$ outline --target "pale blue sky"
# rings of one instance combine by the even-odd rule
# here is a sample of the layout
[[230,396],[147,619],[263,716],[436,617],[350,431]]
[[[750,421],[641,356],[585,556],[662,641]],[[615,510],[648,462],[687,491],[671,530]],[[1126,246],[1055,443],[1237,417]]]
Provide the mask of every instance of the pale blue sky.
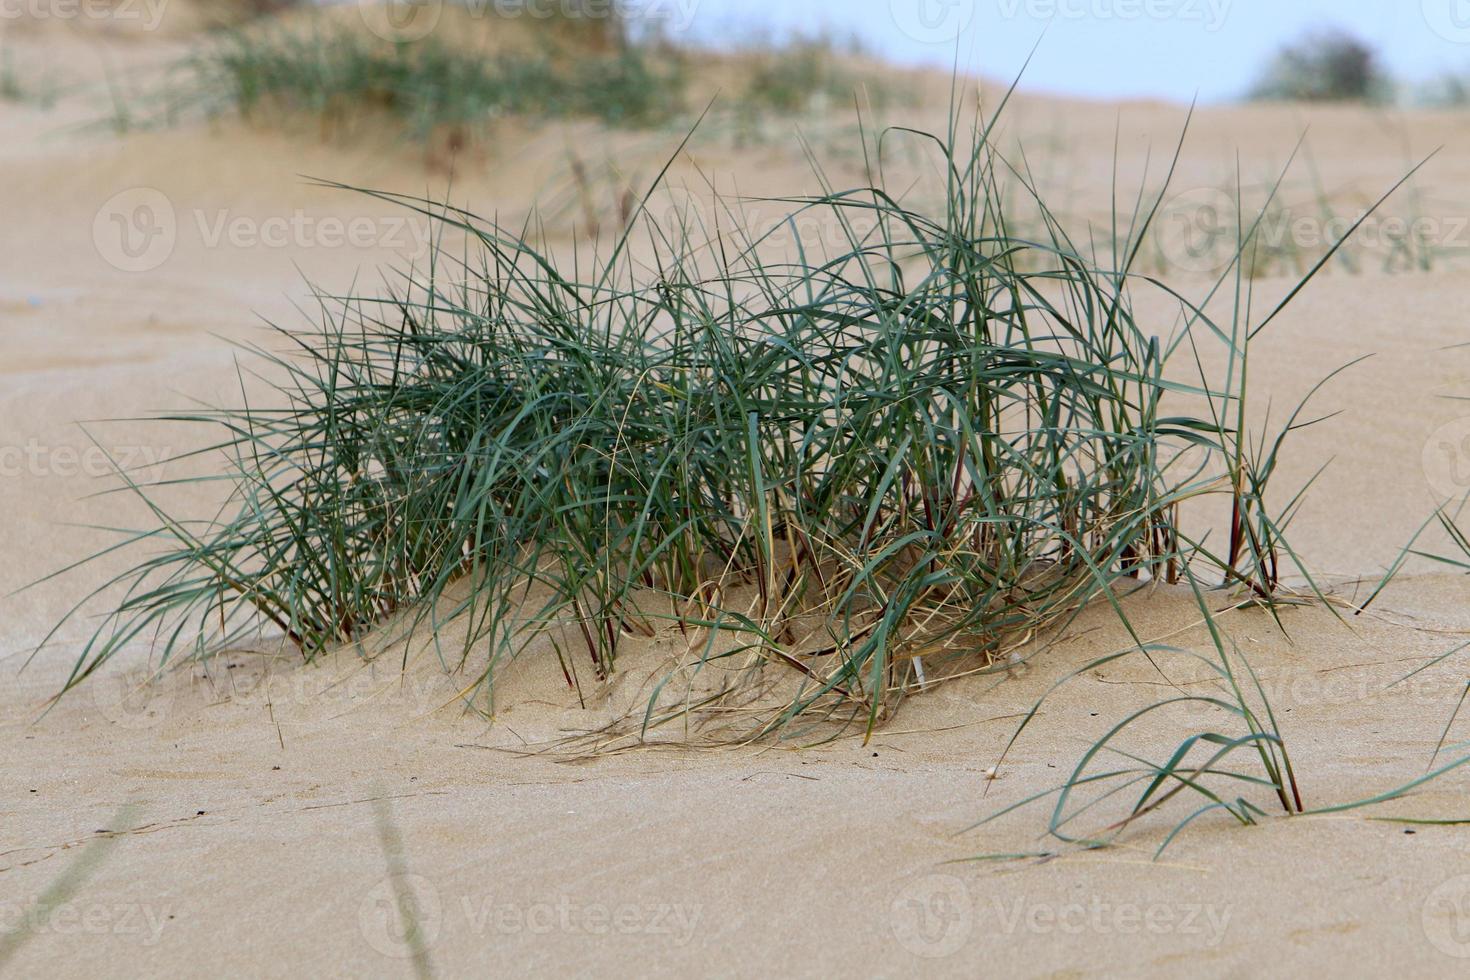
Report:
[[1044,31],[1045,39],[1025,78],[1029,88],[1108,98],[1150,96],[1188,101],[1197,91],[1205,102],[1232,98],[1246,89],[1260,66],[1280,44],[1312,26],[1335,25],[1349,29],[1374,43],[1395,75],[1415,82],[1443,69],[1470,70],[1470,0],[640,0],[650,6],[694,12],[690,21],[694,35],[714,42],[759,27],[776,32],[830,28],[856,34],[890,58],[901,62],[951,64],[959,25],[961,62],[971,69],[996,78],[1013,75]]

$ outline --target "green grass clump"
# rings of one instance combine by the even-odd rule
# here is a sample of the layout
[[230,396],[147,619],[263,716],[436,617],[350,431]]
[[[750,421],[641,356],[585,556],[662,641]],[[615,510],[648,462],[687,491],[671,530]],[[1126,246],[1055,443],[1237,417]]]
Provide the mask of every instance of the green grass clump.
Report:
[[[1219,690],[1170,698],[1122,720],[1084,754],[1056,794],[1050,833],[1068,844],[1096,848],[1173,800],[1199,799],[1162,843],[1208,812],[1255,824],[1273,799],[1286,815],[1338,811],[1396,798],[1470,760],[1467,756],[1373,800],[1309,810],[1278,721],[1243,655],[1216,624],[1214,609],[1326,600],[1284,537],[1304,492],[1278,499],[1271,487],[1291,433],[1311,423],[1303,402],[1274,435],[1247,428],[1252,343],[1351,237],[1328,250],[1265,316],[1253,316],[1248,253],[1262,217],[1235,216],[1236,255],[1198,304],[1133,270],[1168,188],[1116,216],[1105,254],[1078,244],[995,145],[996,115],[939,135],[894,129],[865,144],[870,182],[817,195],[783,200],[794,223],[826,221],[839,245],[772,255],[727,201],[714,234],[691,217],[657,220],[645,195],[622,237],[594,258],[563,261],[523,236],[451,207],[378,193],[435,219],[467,247],[441,250],[387,294],[326,301],[319,329],[285,333],[286,352],[257,351],[275,394],[237,408],[168,415],[172,421],[213,426],[220,438],[198,453],[228,504],[205,520],[169,514],[152,488],[122,477],[155,519],[101,554],[134,553],[135,564],[99,589],[112,604],[79,652],[68,690],[131,644],[150,642],[165,665],[279,634],[309,658],[376,633],[410,649],[426,633],[468,706],[492,715],[497,668],[518,655],[556,656],[569,686],[614,674],[630,637],[659,638],[679,647],[639,717],[591,734],[595,741],[643,740],[664,726],[683,727],[682,739],[825,738],[854,726],[871,732],[909,694],[956,674],[1007,671],[1026,640],[1054,635],[1091,603],[1111,603],[1136,643],[1069,676],[1137,655],[1157,668],[1170,657],[1205,662]],[[1124,616],[1120,595],[1152,581],[1189,584],[1215,647],[1206,655],[1144,643]],[[911,206],[883,186],[885,146],[908,138],[927,150],[939,176],[938,208]],[[1168,759],[1148,761],[1119,739],[1179,703],[1217,711],[1227,724],[1185,731]],[[1228,528],[1217,545],[1180,522],[1184,505],[1215,500],[1227,509]],[[1158,288],[1178,313],[1166,331],[1136,315],[1133,291]],[[1074,819],[1137,788],[1135,804],[1099,831],[1074,831]],[[1203,345],[1224,351],[1223,377],[1205,378]],[[1016,235],[1010,221],[1026,209],[1042,234]],[[1175,380],[1180,357],[1201,381]],[[1306,587],[1284,581],[1294,564]]]
[[[1270,600],[1279,586],[1278,529],[1265,509],[1264,489],[1276,456],[1248,453],[1234,421],[1236,397],[1165,380],[1165,362],[1191,334],[1160,335],[1134,319],[1130,272],[1152,215],[1135,214],[1125,250],[1088,258],[1033,194],[1045,240],[1013,238],[997,202],[1029,187],[991,146],[990,122],[971,136],[907,134],[934,151],[945,175],[937,213],[913,210],[875,183],[789,202],[795,222],[823,220],[841,234],[842,248],[771,261],[754,240],[700,242],[688,224],[636,223],[656,254],[652,272],[631,257],[632,228],[596,266],[574,277],[526,240],[465,213],[404,200],[470,238],[480,255],[444,270],[445,254],[388,298],[347,300],[316,333],[292,336],[295,354],[269,357],[281,378],[275,403],[197,416],[222,428],[234,509],[229,520],[189,523],[154,509],[160,523],[131,539],[150,553],[127,577],[127,596],[83,651],[74,683],[130,640],[162,629],[166,656],[189,649],[203,656],[271,627],[314,656],[407,611],[414,628],[456,619],[469,626],[455,668],[488,649],[466,698],[488,711],[495,667],[539,635],[550,635],[572,683],[579,661],[603,677],[614,671],[624,638],[674,624],[706,634],[695,660],[726,679],[702,706],[712,711],[760,686],[767,671],[789,672],[796,685],[756,727],[770,732],[804,716],[878,720],[928,677],[1001,662],[1014,639],[1067,621],[1088,603],[1142,578],[1176,579],[1183,565],[1204,559],[1229,581]],[[1237,515],[1227,560],[1187,540],[1173,516],[1184,499],[1226,491]],[[1160,410],[1167,393],[1209,398],[1213,413],[1190,418]],[[1186,307],[1189,326],[1201,324],[1244,354],[1245,334]],[[1224,460],[1232,480],[1209,476],[1190,448]]]
[[587,117],[618,125],[649,125],[668,119],[683,108],[683,74],[676,58],[660,57],[637,45],[570,58],[548,50],[491,55],[430,37],[414,42],[386,42],[362,30],[319,26],[315,31],[230,31],[215,38],[183,66],[180,98],[215,114],[233,111],[256,119],[271,119],[283,112],[309,112],[329,124],[347,123],[362,113],[378,111],[400,119],[421,139],[447,126],[464,131],[512,114],[531,118]]
[[[1219,323],[1169,289],[1132,273],[1157,208],[1117,219],[1109,255],[1079,246],[990,139],[998,114],[967,135],[890,131],[876,142],[868,186],[785,200],[793,224],[826,222],[840,246],[773,258],[758,239],[727,233],[704,239],[690,220],[656,220],[643,203],[610,253],[571,271],[528,240],[467,213],[399,197],[471,244],[459,261],[444,252],[386,296],[345,299],[314,332],[290,333],[291,353],[265,355],[277,377],[275,402],[173,418],[217,425],[231,503],[223,518],[197,522],[170,516],[131,481],[159,521],[124,542],[147,553],[118,581],[126,593],[81,652],[72,685],[129,642],[157,633],[164,656],[209,654],[273,629],[310,656],[365,636],[395,615],[407,632],[458,621],[467,630],[448,666],[477,671],[464,698],[489,713],[496,666],[546,636],[574,685],[580,663],[604,678],[615,670],[625,638],[675,626],[694,638],[682,669],[720,679],[695,712],[713,718],[778,675],[792,684],[754,724],[761,733],[820,718],[874,725],[907,693],[958,670],[1001,669],[1016,640],[1067,622],[1088,604],[1153,578],[1172,581],[1201,566],[1257,603],[1277,602],[1290,555],[1283,534],[1300,496],[1279,516],[1268,507],[1268,485],[1300,409],[1275,438],[1253,438],[1245,427],[1249,342],[1286,306],[1249,325],[1245,249],[1234,259],[1235,321]],[[942,174],[936,210],[906,205],[882,186],[882,146],[906,138],[928,148]],[[1231,532],[1218,549],[1179,526],[1180,505],[1213,494],[1229,500]],[[1165,373],[1182,347],[1192,361],[1202,343],[1223,344],[1229,365],[1221,383],[1185,385]],[[1167,335],[1134,317],[1133,289],[1161,287],[1180,312]],[[691,714],[657,693],[648,706],[647,725]],[[1026,203],[1042,236],[1017,237],[1009,223]],[[1169,398],[1192,400],[1200,412],[1164,411]],[[634,259],[633,235],[645,239],[653,259]],[[739,228],[733,209],[717,223]]]

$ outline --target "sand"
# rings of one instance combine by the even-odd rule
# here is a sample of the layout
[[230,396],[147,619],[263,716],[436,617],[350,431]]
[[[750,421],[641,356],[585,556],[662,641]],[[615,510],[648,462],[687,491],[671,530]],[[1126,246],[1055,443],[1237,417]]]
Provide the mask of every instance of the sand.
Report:
[[[413,893],[436,972],[1023,975],[1248,975],[1302,971],[1417,977],[1457,975],[1470,960],[1470,828],[1371,821],[1368,817],[1470,818],[1465,772],[1374,811],[1238,825],[1218,814],[1202,818],[1153,861],[1173,819],[1145,820],[1112,851],[1021,861],[954,862],[972,856],[1050,850],[1043,806],[967,832],[978,819],[1058,783],[1094,738],[1166,689],[1143,663],[1110,665],[1065,687],[988,779],[1020,716],[1061,676],[1128,643],[1113,614],[1097,609],[1017,677],[961,680],[914,699],[868,744],[853,736],[820,748],[659,749],[585,758],[558,741],[610,718],[638,691],[638,662],[583,710],[547,658],[528,657],[508,669],[493,725],[446,708],[454,687],[429,664],[362,666],[347,652],[307,669],[288,657],[245,653],[141,687],[148,651],[121,654],[97,682],[44,710],[71,666],[80,634],[73,628],[24,667],[36,642],[106,566],[14,595],[9,593],[98,547],[92,524],[124,525],[139,515],[124,498],[94,498],[104,467],[77,423],[238,396],[232,341],[261,341],[260,318],[296,324],[312,283],[343,290],[404,252],[391,207],[306,185],[303,174],[412,192],[441,190],[449,177],[411,148],[264,132],[229,122],[123,135],[74,127],[98,117],[97,90],[86,88],[50,109],[0,102],[0,250],[0,513],[4,513],[0,668],[0,939],[25,931],[14,974],[409,974],[413,964],[394,915],[398,888]],[[1318,408],[1341,415],[1301,433],[1281,479],[1294,483],[1333,459],[1295,527],[1294,545],[1344,597],[1359,596],[1459,476],[1435,448],[1462,439],[1464,377],[1462,266],[1453,253],[1431,274],[1333,274],[1317,282],[1263,338],[1257,383],[1279,406],[1300,397],[1327,370],[1364,353],[1378,354],[1324,393]],[[1287,610],[1285,635],[1259,610],[1222,617],[1272,693],[1310,807],[1372,797],[1421,775],[1466,680],[1463,660],[1386,691],[1387,684],[1465,640],[1467,580],[1419,565],[1350,624],[1317,607]],[[1237,146],[1251,175],[1279,168],[1305,123],[1328,186],[1367,196],[1396,180],[1410,157],[1449,142],[1421,187],[1446,222],[1466,212],[1467,131],[1434,114],[1286,108],[1201,110],[1176,188],[1218,181]],[[668,140],[571,125],[514,133],[454,173],[455,198],[510,219],[567,194],[568,151],[655,166]],[[1156,170],[1184,116],[1177,105],[1101,106],[1035,98],[1023,103],[1023,129],[1061,142],[1079,209],[1105,206],[1115,120],[1120,122],[1122,186],[1136,182],[1150,145]],[[160,193],[178,220],[171,250],[136,273],[95,228],[118,194]],[[732,149],[717,140],[693,151],[702,170],[751,194],[812,186],[794,143]],[[17,56],[95,67],[105,57],[157,64],[178,40],[13,31]],[[1189,596],[1162,588],[1127,600],[1141,635],[1208,651]],[[185,448],[189,432],[125,423],[87,426],[100,445],[148,463]],[[1188,729],[1179,717],[1153,726],[1134,744],[1164,756]],[[78,861],[90,877],[63,905],[45,908],[46,889]],[[367,218],[378,231],[367,244],[332,240],[331,222]],[[402,848],[386,855],[378,825],[388,819]],[[285,229],[281,245],[258,240],[272,220]],[[1290,283],[1267,278],[1260,295],[1279,295]]]

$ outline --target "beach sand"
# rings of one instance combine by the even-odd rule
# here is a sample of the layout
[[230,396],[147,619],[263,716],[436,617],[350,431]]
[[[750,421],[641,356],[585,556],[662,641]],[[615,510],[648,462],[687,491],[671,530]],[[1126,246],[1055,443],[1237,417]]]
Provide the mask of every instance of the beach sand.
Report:
[[[108,482],[96,447],[168,470],[167,457],[188,448],[189,428],[100,421],[240,396],[234,342],[268,342],[261,320],[299,326],[312,290],[362,289],[419,241],[390,205],[308,185],[303,175],[414,193],[440,193],[450,180],[410,148],[260,131],[230,121],[124,135],[84,126],[101,111],[90,88],[50,109],[0,102],[0,295],[1,599],[0,938],[25,932],[14,975],[409,973],[414,965],[394,911],[411,892],[435,972],[961,975],[1048,976],[1311,973],[1455,976],[1470,962],[1470,829],[1370,818],[1470,819],[1470,772],[1456,773],[1379,809],[1242,826],[1218,813],[1200,818],[1155,861],[1152,856],[1181,813],[1152,815],[1105,853],[1070,850],[1044,837],[1049,801],[969,831],[984,816],[1057,785],[1105,730],[1169,690],[1144,661],[1110,664],[1063,687],[988,779],[1021,717],[1055,681],[1130,642],[1111,610],[1090,609],[1062,641],[1014,675],[959,680],[914,698],[865,745],[860,733],[817,748],[656,749],[588,756],[562,741],[634,704],[651,651],[580,708],[551,657],[525,657],[505,670],[493,724],[453,707],[454,684],[425,657],[363,665],[348,650],[308,668],[286,654],[242,653],[147,684],[148,650],[126,650],[95,680],[49,708],[85,635],[74,626],[32,659],[33,647],[76,599],[118,567],[106,562],[22,593],[14,591],[97,549],[106,536],[84,525],[126,526],[143,518],[135,501],[93,494]],[[1428,274],[1325,273],[1261,339],[1252,383],[1282,411],[1338,364],[1375,354],[1322,392],[1314,414],[1337,416],[1298,433],[1279,479],[1294,487],[1331,459],[1293,528],[1293,545],[1343,598],[1360,600],[1444,495],[1470,487],[1440,449],[1470,435],[1464,339],[1464,258],[1453,254]],[[1221,616],[1270,692],[1310,808],[1369,798],[1421,776],[1466,683],[1463,658],[1387,687],[1470,635],[1470,580],[1419,564],[1357,618],[1309,606],[1283,612],[1284,632],[1259,609]],[[1469,214],[1470,129],[1435,114],[1250,107],[1200,110],[1174,187],[1215,187],[1240,149],[1246,172],[1260,178],[1281,167],[1305,124],[1326,184],[1369,201],[1439,143],[1449,144],[1417,184],[1435,217]],[[1016,108],[1026,138],[1058,141],[1079,210],[1106,208],[1116,122],[1122,187],[1136,186],[1149,150],[1159,177],[1186,110],[1163,104],[1098,105],[1032,98]],[[653,168],[677,140],[664,134],[606,134],[581,124],[516,133],[455,170],[453,197],[515,225],[532,201],[566,197],[569,147]],[[693,146],[698,168],[751,194],[812,189],[794,138],[759,147]],[[156,64],[178,41],[14,31],[16,55],[96,67],[106,58]],[[1192,596],[1162,587],[1126,599],[1142,638],[1209,652]],[[156,194],[174,215],[166,256],[118,254],[106,215]],[[1194,728],[1170,715],[1132,744],[1160,758]],[[88,876],[63,905],[47,908],[48,887],[78,867]],[[367,242],[337,243],[331,229],[365,218],[376,231]],[[964,862],[963,858],[1060,850],[1048,860]],[[1259,280],[1261,309],[1292,280]]]

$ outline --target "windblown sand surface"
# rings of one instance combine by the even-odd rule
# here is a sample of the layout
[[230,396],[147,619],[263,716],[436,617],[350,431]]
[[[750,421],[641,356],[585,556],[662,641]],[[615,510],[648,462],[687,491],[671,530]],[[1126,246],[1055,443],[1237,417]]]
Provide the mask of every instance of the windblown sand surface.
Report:
[[[141,686],[151,661],[145,648],[116,657],[103,678],[45,710],[73,664],[82,630],[73,628],[27,664],[30,651],[71,602],[105,578],[106,565],[0,600],[6,684],[0,690],[0,938],[27,930],[15,974],[407,974],[412,966],[394,914],[396,884],[414,892],[433,966],[441,972],[1025,975],[1328,973],[1425,977],[1462,973],[1470,955],[1470,828],[1372,821],[1370,817],[1470,818],[1470,771],[1377,810],[1240,827],[1219,814],[1202,817],[1156,862],[1150,857],[1181,812],[1145,820],[1113,851],[1028,861],[949,863],[967,857],[1048,850],[1045,803],[966,833],[978,819],[1057,784],[1097,736],[1169,689],[1142,661],[1102,668],[1061,690],[992,779],[986,778],[1022,715],[1058,678],[1129,643],[1112,612],[1097,609],[1017,676],[964,679],[914,699],[868,744],[853,736],[816,749],[638,750],[588,759],[559,741],[630,708],[657,656],[650,650],[582,709],[550,657],[527,657],[508,668],[493,725],[450,708],[456,685],[424,657],[364,666],[347,652],[318,667],[248,651]],[[265,342],[259,318],[296,325],[314,284],[329,292],[374,285],[378,269],[419,244],[391,206],[306,185],[301,174],[414,193],[447,183],[414,149],[259,132],[231,123],[125,136],[77,127],[105,110],[87,87],[51,110],[0,102],[0,449],[4,595],[96,549],[105,536],[79,525],[127,526],[141,515],[125,498],[93,496],[107,467],[88,441],[141,465],[189,448],[175,427],[85,422],[239,397],[234,348],[220,339]],[[1316,414],[1342,413],[1299,434],[1281,479],[1293,488],[1332,459],[1295,526],[1294,546],[1349,600],[1384,569],[1444,494],[1470,489],[1465,352],[1465,230],[1458,248],[1430,274],[1323,276],[1261,340],[1254,380],[1281,410],[1341,362],[1377,354],[1322,393]],[[1262,676],[1290,742],[1309,807],[1383,793],[1421,775],[1466,682],[1462,659],[1387,691],[1387,685],[1470,635],[1470,582],[1421,567],[1347,624],[1321,608],[1288,609],[1283,632],[1259,610],[1221,617]],[[1421,183],[1425,211],[1451,221],[1470,212],[1470,128],[1442,116],[1252,108],[1201,111],[1175,188],[1218,185],[1239,148],[1247,172],[1263,179],[1281,166],[1305,123],[1327,186],[1371,201],[1418,157],[1447,142]],[[517,224],[531,202],[571,198],[568,149],[648,175],[677,139],[669,134],[606,135],[583,125],[517,132],[456,167],[454,199]],[[1024,101],[1014,118],[1061,159],[1080,211],[1106,208],[1115,120],[1121,119],[1121,184],[1136,185],[1151,146],[1156,176],[1184,116],[1180,107]],[[674,179],[760,194],[812,188],[794,140],[764,146],[697,145]],[[128,273],[106,233],[109,201],[142,188],[162,196],[175,216],[176,241],[156,268]],[[79,66],[163,58],[175,43],[45,33],[15,37],[17,56]],[[1163,588],[1127,599],[1140,635],[1191,650],[1210,648],[1189,595]],[[64,905],[45,910],[47,889],[82,856],[91,876]],[[1173,715],[1137,746],[1163,758],[1192,727]],[[367,218],[378,231],[369,243],[337,243],[331,222]],[[402,849],[386,856],[378,828],[387,813]],[[287,224],[283,245],[256,240],[272,221]],[[564,234],[585,216],[575,205],[555,219]],[[1259,296],[1280,296],[1288,280],[1265,279]],[[833,164],[849,180],[859,160]]]

